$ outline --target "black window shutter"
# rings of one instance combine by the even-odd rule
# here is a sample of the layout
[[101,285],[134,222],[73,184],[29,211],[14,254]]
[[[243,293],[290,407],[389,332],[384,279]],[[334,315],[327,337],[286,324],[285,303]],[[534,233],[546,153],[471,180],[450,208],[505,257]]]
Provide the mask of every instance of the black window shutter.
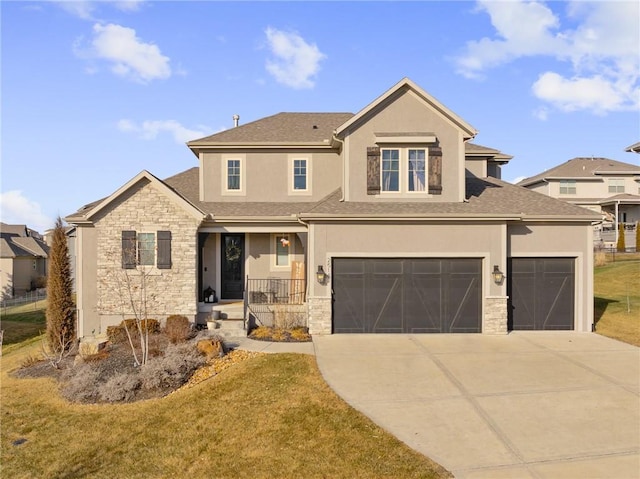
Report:
[[157,269],[171,269],[171,231],[157,231]]
[[367,147],[367,195],[376,195],[380,193],[380,147]]
[[136,269],[136,231],[122,231],[122,269]]
[[442,192],[442,149],[439,147],[429,147],[428,172],[428,193],[435,195],[440,195]]

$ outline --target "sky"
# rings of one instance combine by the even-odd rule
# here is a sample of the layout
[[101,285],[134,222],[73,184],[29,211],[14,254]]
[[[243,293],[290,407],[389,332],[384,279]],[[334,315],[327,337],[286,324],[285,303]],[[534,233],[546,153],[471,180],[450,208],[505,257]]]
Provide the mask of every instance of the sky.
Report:
[[64,217],[89,202],[106,197],[144,169],[163,179],[197,165],[197,159],[184,143],[232,127],[235,113],[242,124],[281,112],[358,112],[406,76],[480,131],[473,142],[498,149],[515,157],[503,170],[503,179],[514,182],[580,156],[605,157],[638,165],[640,155],[624,152],[626,147],[640,140],[640,2],[608,2],[511,1],[312,2],[118,1],[0,1],[1,42],[0,217],[4,223],[23,224],[42,232],[51,227],[58,215]]

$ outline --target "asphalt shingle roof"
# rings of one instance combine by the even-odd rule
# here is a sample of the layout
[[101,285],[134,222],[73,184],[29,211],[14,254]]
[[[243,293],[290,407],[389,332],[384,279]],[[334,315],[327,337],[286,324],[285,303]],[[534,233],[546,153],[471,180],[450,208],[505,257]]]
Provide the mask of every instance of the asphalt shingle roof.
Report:
[[242,125],[199,139],[188,142],[188,146],[199,146],[220,144],[275,143],[310,143],[327,144],[331,139],[335,129],[354,115],[350,113],[293,113],[283,112]]
[[590,158],[580,157],[569,160],[560,165],[545,171],[537,175],[525,179],[519,182],[518,185],[529,185],[546,178],[594,178],[598,177],[595,173],[619,172],[623,171],[628,172],[632,172],[640,175],[640,166],[635,165],[605,158]]

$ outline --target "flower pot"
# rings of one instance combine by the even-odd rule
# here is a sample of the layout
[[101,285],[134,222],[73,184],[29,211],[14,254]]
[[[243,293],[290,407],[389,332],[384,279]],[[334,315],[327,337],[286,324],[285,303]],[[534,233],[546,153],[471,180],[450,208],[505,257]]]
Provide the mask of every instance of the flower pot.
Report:
[[213,320],[208,320],[207,323],[207,329],[210,330],[215,330],[217,325],[215,321]]

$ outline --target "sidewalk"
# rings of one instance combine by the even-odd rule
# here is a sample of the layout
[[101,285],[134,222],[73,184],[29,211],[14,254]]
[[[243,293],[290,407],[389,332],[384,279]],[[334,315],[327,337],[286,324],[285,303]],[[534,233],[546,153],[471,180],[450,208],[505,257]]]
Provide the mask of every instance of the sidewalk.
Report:
[[228,346],[237,349],[259,352],[270,353],[294,353],[315,355],[314,343],[310,342],[280,342],[260,341],[247,338],[240,339],[229,341]]

